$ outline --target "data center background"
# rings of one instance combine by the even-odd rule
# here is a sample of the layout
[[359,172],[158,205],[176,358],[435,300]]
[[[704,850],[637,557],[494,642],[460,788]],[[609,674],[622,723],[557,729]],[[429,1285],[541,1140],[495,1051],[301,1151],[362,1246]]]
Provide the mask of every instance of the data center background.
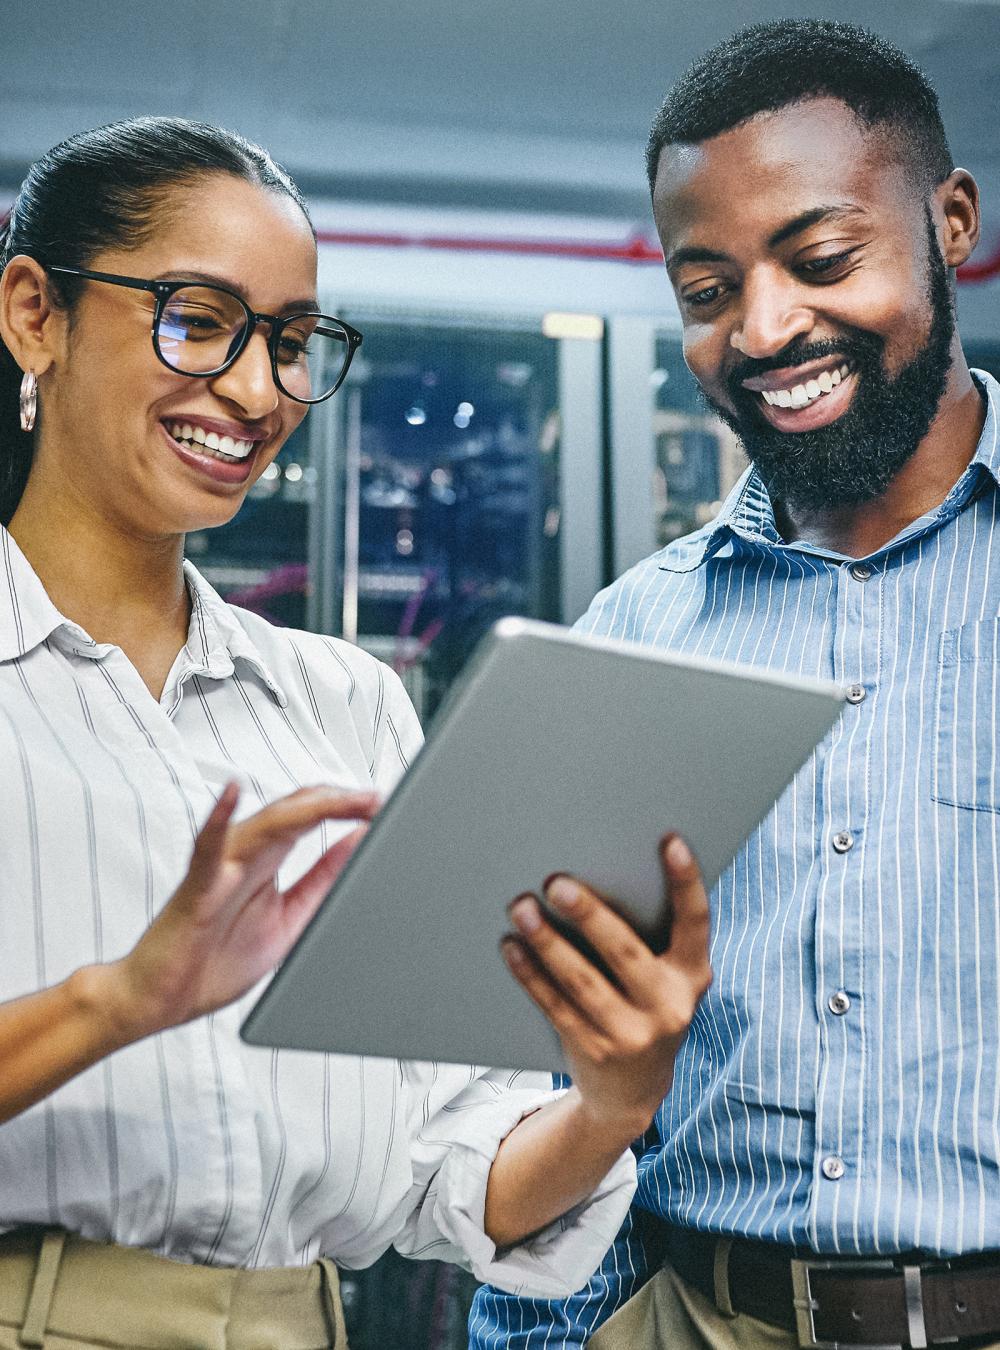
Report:
[[[1000,164],[995,111],[1000,104],[1000,5],[994,0],[906,0],[692,5],[644,0],[507,0],[501,7],[481,0],[370,0],[362,5],[333,0],[174,0],[170,6],[109,0],[0,0],[6,57],[0,82],[0,211],[12,197],[29,160],[72,131],[136,113],[175,113],[228,124],[268,145],[309,195],[320,237],[321,300],[366,334],[348,384],[334,400],[315,409],[229,527],[189,538],[189,554],[226,596],[275,620],[347,636],[396,666],[426,721],[489,622],[512,611],[571,623],[597,589],[642,555],[708,519],[743,466],[734,438],[701,406],[681,356],[678,319],[653,236],[642,165],[648,123],[664,91],[693,56],[745,21],[809,13],[867,23],[904,48],[925,67],[938,88],[956,159],[975,173],[984,191],[985,237],[958,293],[969,359],[1000,376]],[[343,1275],[354,1350],[451,1350],[465,1345],[465,1309],[475,1282],[452,1267],[388,1256],[368,1272]]]

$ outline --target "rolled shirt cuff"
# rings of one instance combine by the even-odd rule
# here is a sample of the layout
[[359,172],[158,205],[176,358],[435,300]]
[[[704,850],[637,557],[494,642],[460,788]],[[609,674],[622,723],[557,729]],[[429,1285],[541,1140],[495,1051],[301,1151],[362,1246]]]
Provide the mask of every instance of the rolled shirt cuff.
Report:
[[453,1247],[457,1248],[477,1278],[514,1295],[551,1299],[566,1297],[585,1285],[611,1247],[627,1212],[636,1188],[636,1165],[633,1153],[627,1149],[589,1196],[548,1226],[510,1248],[499,1250],[484,1231],[485,1200],[489,1173],[501,1142],[521,1120],[562,1093],[513,1093],[511,1098],[476,1109],[475,1118],[466,1120],[436,1178],[434,1222]]

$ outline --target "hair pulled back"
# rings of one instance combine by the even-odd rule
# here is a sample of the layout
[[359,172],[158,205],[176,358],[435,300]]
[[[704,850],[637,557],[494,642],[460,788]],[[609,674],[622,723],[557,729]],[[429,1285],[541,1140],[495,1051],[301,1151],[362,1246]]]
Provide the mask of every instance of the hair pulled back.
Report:
[[[26,255],[45,263],[84,268],[100,251],[112,247],[139,247],[155,228],[157,205],[169,191],[207,172],[229,172],[244,180],[288,195],[308,214],[302,195],[286,172],[261,147],[230,131],[178,117],[142,117],[98,127],[65,140],[32,165],[0,231],[0,274],[14,255]],[[19,393],[22,371],[0,339],[0,523],[8,524],[20,499],[33,461],[33,434],[19,429]],[[71,308],[81,285],[75,277],[48,278],[54,302]]]

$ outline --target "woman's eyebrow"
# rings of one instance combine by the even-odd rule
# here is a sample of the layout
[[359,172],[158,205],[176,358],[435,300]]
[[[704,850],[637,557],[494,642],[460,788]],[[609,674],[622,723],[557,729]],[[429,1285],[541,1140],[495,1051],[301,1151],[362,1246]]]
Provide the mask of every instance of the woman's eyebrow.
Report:
[[[220,275],[192,269],[171,269],[153,279],[161,281],[198,281],[208,285],[223,287],[238,294],[249,306],[250,302],[243,287],[229,278]],[[318,310],[318,301],[315,296],[293,299],[281,306],[278,312],[288,313]]]

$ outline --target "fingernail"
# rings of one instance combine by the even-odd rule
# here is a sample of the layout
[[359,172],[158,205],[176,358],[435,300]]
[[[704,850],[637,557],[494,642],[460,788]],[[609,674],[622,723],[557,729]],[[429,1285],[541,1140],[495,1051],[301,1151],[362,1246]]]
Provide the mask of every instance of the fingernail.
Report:
[[510,908],[510,915],[514,923],[522,932],[531,933],[537,931],[541,924],[541,916],[536,902],[530,898],[522,898],[515,901]]
[[513,938],[508,937],[504,937],[500,943],[501,952],[507,963],[513,967],[521,967],[525,962],[525,956],[518,944]]
[[666,854],[668,864],[679,869],[688,867],[693,861],[693,855],[681,836],[674,836],[667,845]]
[[546,893],[549,900],[554,902],[561,908],[570,909],[577,905],[581,897],[580,889],[575,883],[565,876],[557,876],[548,887]]

